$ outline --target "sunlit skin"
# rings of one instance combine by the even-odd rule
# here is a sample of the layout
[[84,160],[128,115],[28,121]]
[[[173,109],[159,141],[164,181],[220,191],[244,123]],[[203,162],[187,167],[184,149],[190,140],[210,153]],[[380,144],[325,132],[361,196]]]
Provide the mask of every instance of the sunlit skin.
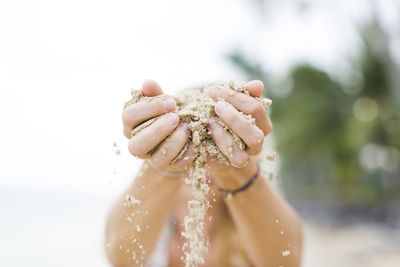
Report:
[[[178,177],[167,176],[143,162],[140,174],[114,205],[108,217],[106,239],[106,248],[108,256],[114,266],[137,266],[148,261],[169,214],[173,212],[176,222],[176,234],[171,238],[169,250],[169,266],[179,266],[183,264],[180,258],[183,254],[181,248],[184,241],[179,234],[183,229],[183,219],[187,211],[186,204],[190,197],[190,188]],[[220,195],[217,189],[215,197],[210,193],[208,197],[213,206],[207,213],[214,219],[205,223],[205,235],[210,236],[213,225],[217,223],[223,206],[227,207],[251,265],[260,267],[299,266],[301,257],[302,241],[301,225],[298,216],[282,198],[272,190],[267,180],[261,174],[247,190],[229,198]],[[208,159],[209,167],[207,171],[211,186],[232,190],[242,187],[257,171],[255,156],[261,152],[264,138],[272,131],[272,124],[261,104],[253,98],[242,93],[232,93],[230,88],[221,86],[207,88],[209,96],[218,102],[214,111],[247,145],[246,151],[241,151],[234,142],[232,153],[228,152],[232,136],[211,118],[207,126],[215,142],[221,151],[234,165],[229,167],[220,164],[213,158]],[[179,122],[178,116],[174,112],[176,105],[172,98],[164,94],[161,88],[155,81],[146,80],[142,87],[143,95],[152,97],[159,96],[148,102],[138,102],[127,107],[123,112],[123,133],[129,139],[128,148],[132,155],[144,159],[148,158],[148,154],[157,144],[162,143],[151,157],[153,164],[163,170],[170,172],[188,172],[194,159],[193,148],[189,146],[183,157],[172,165],[168,164],[179,153],[189,138],[190,131],[185,123]],[[262,95],[264,87],[262,81],[249,81],[245,86],[251,96],[258,97]],[[156,116],[160,116],[156,121],[133,137],[129,134],[138,124]],[[215,266],[212,236],[210,239],[210,247],[203,266]],[[140,205],[124,206],[126,193],[142,201]],[[239,111],[251,115],[256,121],[255,125],[249,123]],[[283,256],[284,251],[290,251],[289,255]],[[131,240],[139,240],[141,246]],[[133,259],[132,254],[141,255]]]

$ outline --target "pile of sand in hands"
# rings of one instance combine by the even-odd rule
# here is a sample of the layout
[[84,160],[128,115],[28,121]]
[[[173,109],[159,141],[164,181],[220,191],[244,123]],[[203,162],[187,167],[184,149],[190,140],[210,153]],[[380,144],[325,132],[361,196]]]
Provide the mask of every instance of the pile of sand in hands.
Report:
[[[177,96],[173,96],[177,105],[176,112],[179,116],[180,122],[187,122],[191,133],[188,141],[182,150],[171,163],[172,164],[182,157],[189,143],[193,143],[193,147],[195,156],[190,176],[184,181],[192,186],[193,199],[188,202],[189,215],[184,218],[185,230],[182,234],[186,241],[182,249],[184,250],[188,247],[189,251],[185,253],[185,266],[194,266],[204,263],[204,257],[208,250],[203,233],[205,215],[210,204],[205,196],[209,192],[210,188],[207,182],[206,174],[207,164],[207,152],[211,156],[217,158],[219,162],[228,165],[232,165],[229,161],[220,151],[207,129],[208,119],[212,117],[216,117],[216,121],[232,134],[235,142],[241,150],[245,150],[246,146],[239,136],[226,126],[216,115],[214,111],[216,101],[209,97],[204,87],[199,89],[194,89],[186,90]],[[125,107],[141,100],[150,101],[155,97],[147,97],[142,95],[141,90],[132,90],[132,99],[125,103]],[[217,85],[226,86],[236,91],[249,95],[248,91],[244,89],[244,84],[239,84],[232,82]],[[137,126],[132,132],[132,137],[153,122],[158,118],[153,118]],[[271,100],[257,98],[262,104],[266,110],[271,103]],[[245,115],[251,124],[256,122],[250,115]],[[156,146],[150,153],[150,154],[157,150]]]

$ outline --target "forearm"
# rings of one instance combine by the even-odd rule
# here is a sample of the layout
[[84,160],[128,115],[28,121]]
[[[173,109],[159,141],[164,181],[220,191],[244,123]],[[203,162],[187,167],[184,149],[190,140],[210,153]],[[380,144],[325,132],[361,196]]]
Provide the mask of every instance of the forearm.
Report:
[[[237,194],[233,198],[227,197],[225,200],[242,240],[246,251],[256,266],[283,266],[287,267],[300,265],[302,241],[301,226],[300,221],[297,215],[288,204],[273,191],[265,178],[261,174],[249,188],[244,191]],[[255,165],[254,162],[250,162],[247,169],[241,170],[238,175],[232,175],[230,178],[231,186],[239,186],[246,182],[244,173],[251,173],[252,168],[254,172]],[[220,184],[224,183],[228,187],[227,179],[220,181]]]
[[[180,178],[162,176],[145,162],[140,171],[138,176],[133,183],[123,195],[119,199],[113,207],[108,218],[106,238],[107,248],[107,253],[110,260],[115,266],[136,266],[146,262],[155,246],[166,219],[174,203],[181,182]],[[127,196],[133,198],[127,201]]]

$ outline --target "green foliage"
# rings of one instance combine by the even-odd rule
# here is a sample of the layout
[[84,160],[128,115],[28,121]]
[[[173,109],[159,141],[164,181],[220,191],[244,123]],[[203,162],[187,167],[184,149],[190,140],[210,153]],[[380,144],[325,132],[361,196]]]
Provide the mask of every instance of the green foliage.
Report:
[[[271,116],[274,126],[274,132],[277,142],[277,150],[282,160],[279,176],[288,197],[294,200],[332,202],[343,204],[362,205],[374,203],[378,204],[393,200],[400,194],[400,109],[389,92],[397,89],[391,87],[383,58],[373,47],[370,38],[365,35],[362,53],[355,61],[354,68],[359,77],[351,77],[346,81],[341,83],[322,70],[306,64],[297,65],[290,70],[280,89],[266,90],[266,95],[272,99]],[[229,58],[246,73],[249,79],[262,79],[268,84],[267,75],[260,64],[251,64],[243,55],[236,53]],[[362,81],[354,84],[357,79]]]

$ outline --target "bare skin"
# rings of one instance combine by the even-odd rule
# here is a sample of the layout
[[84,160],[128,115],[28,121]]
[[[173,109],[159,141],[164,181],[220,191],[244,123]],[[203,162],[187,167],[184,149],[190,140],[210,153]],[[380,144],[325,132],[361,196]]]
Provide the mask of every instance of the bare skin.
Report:
[[[180,266],[182,253],[180,248],[183,242],[179,235],[186,211],[186,204],[191,195],[189,189],[179,177],[171,177],[143,162],[140,174],[113,207],[108,218],[106,238],[108,257],[114,266],[139,266],[147,262],[156,245],[159,236],[169,214],[173,211],[176,221],[177,232],[171,239],[169,251],[169,266]],[[236,231],[240,237],[247,256],[252,266],[300,266],[302,243],[301,224],[297,215],[286,202],[271,189],[266,179],[260,174],[259,178],[246,190],[230,198],[222,197],[217,192],[215,205],[208,212],[214,218],[211,222],[207,222],[205,228],[206,235],[212,235],[213,225],[218,223],[219,215],[225,206],[234,223]],[[241,93],[232,93],[230,88],[220,86],[208,88],[209,96],[218,102],[215,108],[216,113],[232,130],[238,134],[248,147],[247,151],[241,151],[233,141],[233,137],[211,118],[208,127],[217,146],[236,166],[244,166],[240,168],[218,164],[215,159],[209,158],[209,168],[207,172],[213,184],[221,188],[233,190],[242,187],[258,171],[254,157],[261,152],[264,137],[272,131],[272,124],[260,103],[253,98]],[[191,166],[195,155],[190,145],[183,157],[172,165],[168,165],[181,150],[189,138],[190,131],[184,123],[180,123],[178,116],[174,115],[175,103],[171,97],[164,95],[159,85],[151,80],[145,80],[142,89],[142,95],[156,97],[152,101],[135,103],[126,108],[123,113],[124,134],[129,140],[128,149],[133,155],[144,159],[149,158],[148,152],[161,142],[157,150],[152,154],[151,159],[156,168],[169,172],[186,172]],[[262,81],[252,81],[246,84],[246,88],[252,96],[261,97],[264,88]],[[139,123],[160,115],[156,121],[133,137],[129,134]],[[206,257],[204,266],[215,266],[214,261],[213,242],[212,237],[209,252]],[[142,202],[137,205],[126,205],[126,194],[132,195]],[[256,125],[250,124],[239,111],[253,116],[256,120]],[[233,143],[232,154],[228,147]]]

